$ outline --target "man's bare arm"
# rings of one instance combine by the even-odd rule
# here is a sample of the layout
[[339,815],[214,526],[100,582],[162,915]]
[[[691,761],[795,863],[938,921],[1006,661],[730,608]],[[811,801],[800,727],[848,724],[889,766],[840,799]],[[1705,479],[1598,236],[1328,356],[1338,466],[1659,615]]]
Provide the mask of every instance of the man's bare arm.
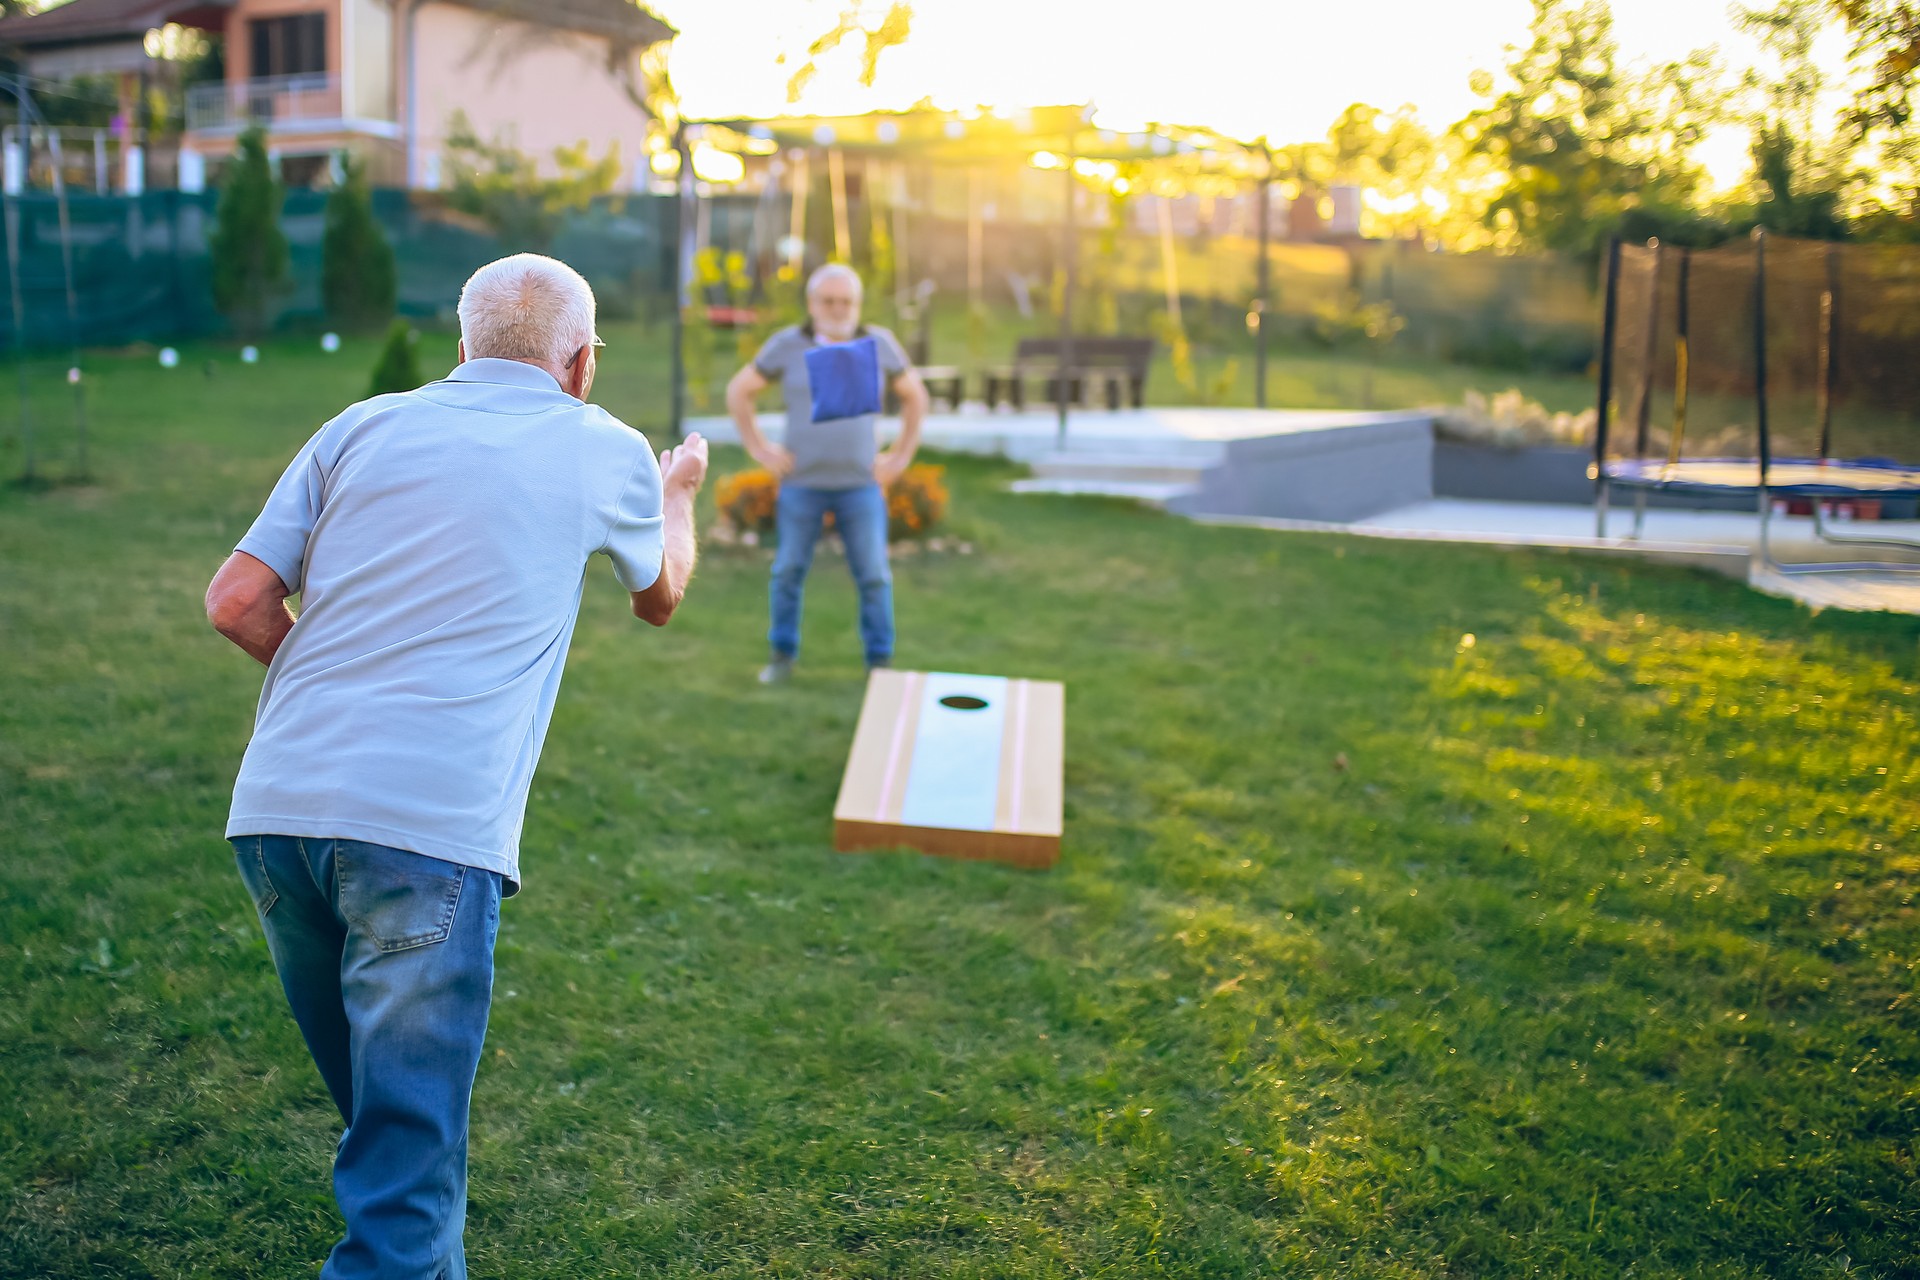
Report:
[[880,455],[875,464],[875,477],[884,487],[900,477],[910,465],[919,445],[923,422],[930,404],[930,397],[919,375],[909,368],[894,376],[891,385],[900,402],[901,414],[901,431],[894,444]]
[[750,362],[741,368],[728,383],[725,394],[726,405],[744,448],[762,466],[778,477],[784,477],[792,468],[792,456],[784,446],[768,441],[758,426],[755,408],[756,396],[770,385],[769,380]]
[[235,551],[211,581],[205,597],[206,614],[215,629],[263,665],[269,665],[294,624],[295,618],[286,602],[290,593],[275,570],[248,553]]
[[631,595],[634,615],[654,626],[665,626],[682,602],[697,561],[697,543],[694,512],[695,498],[706,474],[708,449],[706,441],[696,432],[677,448],[662,452],[664,544],[661,572],[652,585]]

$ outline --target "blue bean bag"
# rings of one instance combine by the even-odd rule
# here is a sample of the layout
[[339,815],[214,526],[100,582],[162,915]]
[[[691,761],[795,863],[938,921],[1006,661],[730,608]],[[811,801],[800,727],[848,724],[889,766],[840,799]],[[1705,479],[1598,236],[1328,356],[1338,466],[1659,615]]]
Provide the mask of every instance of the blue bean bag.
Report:
[[876,339],[866,336],[842,343],[813,347],[804,356],[811,393],[811,415],[814,423],[853,418],[880,413],[882,401],[882,381]]

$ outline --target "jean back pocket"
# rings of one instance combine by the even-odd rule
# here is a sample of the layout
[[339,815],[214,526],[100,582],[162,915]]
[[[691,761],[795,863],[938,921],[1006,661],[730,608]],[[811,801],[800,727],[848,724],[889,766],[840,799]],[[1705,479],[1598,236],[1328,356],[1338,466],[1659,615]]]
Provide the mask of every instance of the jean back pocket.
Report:
[[394,952],[441,942],[450,935],[465,879],[466,866],[407,851],[361,841],[339,840],[334,844],[340,910],[350,923],[366,931],[381,952]]

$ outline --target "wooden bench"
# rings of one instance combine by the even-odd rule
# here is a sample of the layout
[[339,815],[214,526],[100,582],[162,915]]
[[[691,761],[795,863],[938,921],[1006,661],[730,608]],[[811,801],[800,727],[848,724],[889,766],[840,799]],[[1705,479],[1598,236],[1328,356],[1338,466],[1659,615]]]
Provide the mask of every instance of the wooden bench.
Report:
[[[929,395],[930,407],[936,407],[944,399],[953,412],[959,412],[963,397],[965,380],[961,369],[955,366],[915,365],[913,371],[918,374]],[[897,415],[900,411],[899,400],[889,380],[885,393],[884,410],[888,415]]]
[[[1067,371],[1066,399],[1071,403],[1079,403],[1085,390],[1099,388],[1109,409],[1121,408],[1122,399],[1136,409],[1143,406],[1144,383],[1155,345],[1151,337],[1076,336],[1072,341],[1072,362]],[[986,369],[984,385],[985,400],[989,410],[997,407],[1003,392],[1015,409],[1025,409],[1027,383],[1038,380],[1042,385],[1046,404],[1060,399],[1059,377],[1062,342],[1057,338],[1023,338],[1018,342],[1012,364]]]
[[964,377],[961,369],[955,366],[922,365],[914,368],[928,391],[930,401],[937,403],[942,399],[946,400],[953,412],[959,412],[964,392]]

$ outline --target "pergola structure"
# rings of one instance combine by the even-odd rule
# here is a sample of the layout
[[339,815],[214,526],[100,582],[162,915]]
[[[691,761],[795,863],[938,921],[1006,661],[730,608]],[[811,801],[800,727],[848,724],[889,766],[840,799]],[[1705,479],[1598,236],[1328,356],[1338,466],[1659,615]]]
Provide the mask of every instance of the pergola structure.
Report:
[[[794,267],[804,249],[807,170],[815,153],[823,153],[829,179],[836,257],[848,257],[851,239],[847,223],[846,154],[976,173],[985,166],[1012,160],[1063,174],[1062,237],[1063,276],[1056,403],[1061,438],[1067,433],[1069,370],[1074,367],[1073,327],[1078,249],[1078,191],[1085,188],[1163,195],[1229,195],[1257,189],[1258,281],[1247,320],[1256,340],[1256,404],[1266,406],[1266,338],[1264,321],[1270,288],[1271,186],[1278,175],[1273,153],[1264,141],[1244,142],[1206,129],[1158,124],[1127,131],[1102,126],[1092,106],[1064,105],[1005,111],[957,112],[927,109],[857,115],[685,121],[675,134],[680,196],[676,352],[690,297],[700,154],[718,151],[740,156],[785,153],[793,157],[794,190],[787,246]],[[970,181],[968,205],[968,291],[977,304],[981,293],[983,209]],[[1172,271],[1172,229],[1163,205],[1162,248],[1172,308],[1179,306]],[[674,409],[676,435],[683,419],[684,375],[675,359]],[[904,253],[903,203],[895,198],[895,251]]]

